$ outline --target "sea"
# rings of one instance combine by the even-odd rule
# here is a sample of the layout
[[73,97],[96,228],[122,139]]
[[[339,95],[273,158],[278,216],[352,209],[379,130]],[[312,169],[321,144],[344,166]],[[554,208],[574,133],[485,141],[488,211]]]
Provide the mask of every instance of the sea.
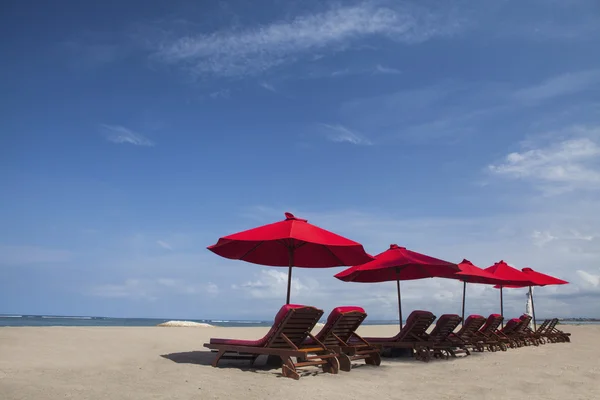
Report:
[[[138,318],[119,318],[87,316],[64,316],[42,315],[0,315],[0,327],[37,327],[60,326],[69,326],[92,327],[100,326],[111,327],[151,327],[168,321],[180,319]],[[224,320],[202,319],[184,319],[188,321],[211,324],[215,326],[228,327],[266,327],[271,326],[272,320],[267,321],[249,320]],[[581,325],[590,324],[600,324],[600,320],[572,320],[564,319],[560,323],[569,324]],[[365,320],[364,325],[393,325],[398,324],[398,320]]]

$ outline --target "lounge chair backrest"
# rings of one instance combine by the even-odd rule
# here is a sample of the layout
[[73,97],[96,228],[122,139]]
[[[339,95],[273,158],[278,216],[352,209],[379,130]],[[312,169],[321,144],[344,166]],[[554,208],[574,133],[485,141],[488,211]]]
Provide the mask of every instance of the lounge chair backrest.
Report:
[[518,327],[523,322],[519,319],[515,318],[511,319],[510,319],[501,331],[503,333],[509,335],[507,334],[512,334]]
[[[279,324],[274,323],[272,330],[275,328],[273,333],[267,339],[266,346],[276,348],[291,348],[290,343],[281,335],[285,335],[295,346],[300,346],[312,330],[323,314],[323,311],[314,307],[306,306],[300,306],[296,305],[287,311]],[[280,317],[281,310],[274,321],[277,322],[278,317]]]
[[470,315],[465,321],[464,325],[462,327],[456,334],[459,337],[465,339],[469,338],[484,325],[486,321],[485,317],[478,315]]
[[344,342],[348,342],[350,338],[358,328],[367,316],[364,309],[360,307],[348,306],[334,308],[330,314],[325,325],[315,337],[326,346],[339,346],[340,344],[337,338],[341,339]]
[[531,316],[527,314],[524,314],[519,318],[522,323],[517,327],[517,332],[520,333],[524,332],[529,326],[531,322],[532,318]]
[[502,322],[503,321],[503,317],[499,314],[491,314],[488,318],[485,324],[480,330],[479,332],[480,332],[487,335],[492,333],[496,331]]
[[[265,336],[253,342],[253,347],[263,347],[268,345],[280,332],[280,330],[283,325],[292,315],[296,310],[303,311],[306,309],[315,310],[311,312],[321,313],[315,322],[307,331],[310,332],[324,311],[309,306],[294,304],[289,304],[282,306],[276,315],[272,326]],[[286,343],[286,347],[291,347]],[[297,320],[298,316],[294,319]]]
[[547,319],[537,328],[536,333],[544,333],[551,321],[550,319]]
[[438,320],[435,327],[429,335],[429,339],[435,342],[440,342],[446,340],[448,337],[460,323],[462,319],[461,317],[455,314],[443,314]]
[[409,316],[406,323],[399,332],[393,339],[393,341],[405,341],[426,340],[427,336],[426,332],[436,318],[435,315],[428,311],[418,310],[414,310]]
[[551,319],[545,331],[543,332],[548,334],[553,332],[554,331],[556,326],[558,323],[558,318],[555,318]]

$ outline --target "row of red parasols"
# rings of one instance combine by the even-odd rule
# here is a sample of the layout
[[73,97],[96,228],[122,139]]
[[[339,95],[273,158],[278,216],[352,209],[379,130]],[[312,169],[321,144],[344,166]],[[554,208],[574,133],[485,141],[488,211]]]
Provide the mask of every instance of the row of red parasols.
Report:
[[[296,218],[290,213],[285,213],[285,220],[244,231],[220,238],[216,244],[207,248],[222,257],[268,266],[288,266],[287,304],[290,300],[292,272],[292,267],[313,268],[327,268],[343,266],[353,266],[335,275],[340,280],[350,282],[364,282],[368,283],[396,281],[397,287],[400,327],[403,321],[401,302],[400,281],[437,277],[460,280],[463,284],[462,316],[464,321],[466,283],[490,284],[500,289],[501,314],[503,315],[503,288],[521,288],[528,287],[532,296],[531,286],[540,286],[566,284],[566,281],[526,268],[518,270],[501,261],[485,269],[479,268],[466,259],[456,264],[418,253],[392,244],[389,249],[374,257],[365,252],[361,244],[311,224],[307,220]],[[535,309],[533,308],[533,319],[535,322]]]

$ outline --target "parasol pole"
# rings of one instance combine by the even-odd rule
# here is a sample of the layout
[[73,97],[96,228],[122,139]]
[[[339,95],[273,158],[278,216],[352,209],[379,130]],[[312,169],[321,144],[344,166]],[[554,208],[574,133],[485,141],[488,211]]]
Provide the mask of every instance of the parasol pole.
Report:
[[402,317],[401,298],[400,283],[399,276],[400,272],[400,268],[396,266],[396,272],[398,276],[396,281],[397,283],[398,306],[399,314],[399,322],[400,330],[402,330],[402,322],[403,324]]
[[465,303],[466,285],[466,281],[463,281],[463,288],[462,307],[462,326],[464,326],[464,325],[465,319],[464,321],[465,315]]
[[291,281],[292,275],[292,269],[294,261],[294,251],[293,247],[289,246],[288,248],[289,256],[289,263],[288,276],[287,291],[287,295],[286,304],[290,304]]
[[401,301],[400,282],[397,278],[397,285],[398,303],[399,315],[399,319],[400,331],[402,328],[402,316]]
[[535,316],[535,311],[533,295],[532,287],[530,285],[529,288],[529,293],[531,301],[532,311],[533,317],[534,331],[537,331],[537,326]]
[[504,286],[500,285],[500,293],[501,311],[501,315],[503,319],[502,322],[502,329],[504,326],[503,309],[503,287]]

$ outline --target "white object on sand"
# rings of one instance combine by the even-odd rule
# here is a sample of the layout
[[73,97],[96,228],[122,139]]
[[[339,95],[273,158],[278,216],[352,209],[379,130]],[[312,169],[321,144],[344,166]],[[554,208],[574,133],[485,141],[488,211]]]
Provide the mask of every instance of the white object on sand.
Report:
[[215,326],[205,323],[201,323],[190,321],[169,321],[157,325],[157,326],[162,327],[189,327],[210,328],[214,328]]
[[[533,317],[533,313],[532,311],[533,309],[532,304],[532,300],[529,290],[526,295],[527,297],[526,309],[525,313]],[[532,320],[529,325],[530,328],[533,328],[533,320]]]

